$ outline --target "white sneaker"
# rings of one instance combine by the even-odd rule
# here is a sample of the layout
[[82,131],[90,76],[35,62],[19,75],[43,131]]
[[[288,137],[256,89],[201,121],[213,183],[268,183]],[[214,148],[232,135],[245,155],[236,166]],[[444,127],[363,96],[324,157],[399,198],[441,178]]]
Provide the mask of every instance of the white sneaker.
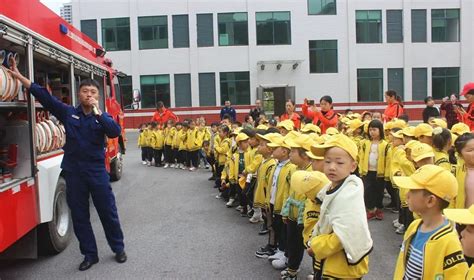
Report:
[[220,193],[218,193],[215,198],[217,199],[221,199],[222,198],[222,194]]
[[260,216],[260,218],[253,216],[249,219],[250,224],[251,223],[256,224],[261,222],[265,222],[264,221]]
[[307,275],[306,279],[309,280],[314,280],[314,274],[311,274]]
[[[281,276],[286,276],[288,273],[288,268],[285,269],[281,271]],[[301,268],[298,268],[297,272],[298,274],[301,270]]]
[[147,166],[150,167],[151,167],[151,162],[147,162]]
[[243,207],[239,205],[239,207],[238,205],[235,209],[236,211],[240,211],[244,208]]
[[169,167],[169,165],[170,164],[166,163],[163,168],[165,168],[165,169]]
[[176,165],[175,164],[171,164],[170,167],[171,168],[175,168]]
[[275,254],[268,257],[269,261],[279,260],[284,258],[285,256],[284,257],[285,252],[283,251],[277,250]]
[[405,233],[405,227],[404,225],[400,225],[395,231],[395,233],[402,235]]
[[142,161],[142,164],[145,165],[148,163],[146,161]]
[[183,164],[181,167],[182,170],[186,170],[188,168]]
[[398,228],[402,225],[402,224],[397,221],[399,220],[397,220],[393,222],[393,227],[397,229]]
[[189,170],[190,171],[192,172],[196,170],[196,168],[194,167],[190,167]]
[[236,199],[230,198],[228,202],[226,204],[227,207],[229,208],[233,207],[233,204],[235,200]]
[[281,259],[274,260],[272,261],[272,265],[275,269],[279,270],[282,270],[286,268],[287,268],[287,259],[288,258],[284,257]]

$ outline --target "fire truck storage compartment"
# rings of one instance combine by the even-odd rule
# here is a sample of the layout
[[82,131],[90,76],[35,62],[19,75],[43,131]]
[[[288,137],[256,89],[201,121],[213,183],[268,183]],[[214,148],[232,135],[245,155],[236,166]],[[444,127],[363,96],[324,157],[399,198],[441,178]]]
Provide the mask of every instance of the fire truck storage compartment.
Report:
[[[13,121],[7,122],[4,126],[0,127],[0,135],[0,149],[4,149],[9,147],[12,145],[17,145],[17,156],[16,163],[17,161],[17,166],[8,171],[3,168],[3,176],[7,172],[11,172],[13,179],[23,179],[32,176],[31,167],[30,139],[29,134],[30,136],[29,126],[27,121],[18,120],[20,121]],[[7,184],[8,182],[3,183]]]

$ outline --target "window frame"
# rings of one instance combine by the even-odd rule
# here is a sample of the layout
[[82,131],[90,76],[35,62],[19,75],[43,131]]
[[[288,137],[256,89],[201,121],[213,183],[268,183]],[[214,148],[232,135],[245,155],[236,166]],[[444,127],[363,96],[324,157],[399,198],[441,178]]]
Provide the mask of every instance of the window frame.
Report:
[[[119,17],[115,18],[102,18],[101,21],[101,32],[102,44],[105,49],[109,52],[114,51],[130,51],[132,46],[131,41],[131,29],[130,18],[128,17]],[[118,34],[121,33],[117,31],[117,25],[114,26],[115,47],[117,49],[109,49],[106,44],[105,37],[105,33],[104,29],[111,29],[111,27],[104,27],[104,21],[115,20],[115,21],[120,19],[124,19],[128,20],[128,48],[122,49],[118,49]],[[121,28],[125,28],[125,26],[118,26]]]
[[[326,16],[337,15],[337,0],[311,0],[307,0],[307,15],[310,16]],[[310,1],[320,1],[321,4],[322,2],[323,1],[332,1],[334,4],[334,14],[324,14],[318,13],[320,14],[314,14],[310,13]],[[322,4],[321,7],[322,9]]]
[[[384,96],[384,79],[383,68],[360,68],[358,69],[357,70],[357,102],[383,102]],[[359,86],[359,80],[361,80],[362,79],[377,79],[381,80],[381,85],[380,83],[381,89],[380,96],[379,100],[362,100],[360,99]],[[371,71],[378,70],[381,75],[377,77],[366,77],[360,78],[359,75],[359,71],[363,71],[366,70],[373,70]]]
[[[162,49],[168,49],[169,47],[169,42],[168,21],[168,16],[166,15],[158,15],[156,16],[141,16],[137,17],[138,38],[138,44],[139,50]],[[141,26],[140,23],[140,19],[144,19],[146,18],[156,18],[157,20],[160,18],[164,18],[166,22],[166,47],[154,47],[146,48],[141,45],[142,44],[141,31],[141,27],[149,27],[153,28],[154,32],[157,27],[159,34],[161,34],[160,29],[160,27],[163,27],[163,25],[156,25],[158,24],[153,25],[149,25]],[[154,38],[153,40],[148,40],[150,41],[163,40],[165,39]],[[155,36],[155,32],[151,33]]]
[[[461,40],[461,13],[460,9],[456,8],[451,8],[453,9],[431,9],[431,42],[434,43],[453,43],[460,42]],[[436,32],[433,30],[438,27],[434,27],[433,22],[436,20],[443,20],[444,22],[444,27],[443,25],[444,33],[444,40],[436,41],[434,39]],[[457,40],[455,41],[450,41],[447,39],[451,36],[448,36],[448,21],[453,19],[457,19]],[[433,18],[433,13],[434,13],[438,11],[443,11],[444,13],[444,17],[442,18]],[[448,11],[457,11],[458,16],[456,17],[451,17],[453,18],[448,17]]]
[[[437,99],[441,99],[446,96],[450,96],[451,94],[456,93],[457,94],[460,90],[460,78],[461,68],[459,67],[433,67],[432,70],[431,76],[432,90],[432,94],[433,98]],[[434,83],[435,78],[438,79],[443,79],[444,85],[444,95],[442,96],[436,96],[435,94],[434,87],[435,81]],[[456,89],[450,92],[448,92],[447,85],[447,80],[451,78],[457,78],[457,85]],[[443,76],[435,76],[435,74],[434,74],[436,70],[441,70],[445,71],[446,74]],[[457,70],[457,75],[448,75],[446,72],[453,69]]]
[[[356,30],[356,44],[383,44],[383,21],[382,10],[355,10],[356,15],[355,18],[356,22],[355,26]],[[358,40],[357,31],[357,27],[359,19],[357,18],[357,14],[360,12],[366,12],[367,16],[363,23],[367,24],[373,22],[377,22],[377,20],[370,20],[369,17],[369,12],[374,12],[374,11],[378,12],[380,16],[378,30],[379,28],[379,33],[378,35],[379,41],[375,42],[359,42]],[[369,34],[370,34],[369,30],[366,30],[368,35]],[[368,29],[369,27],[368,28],[369,25],[363,29]],[[370,36],[367,37],[370,39]]]
[[[171,78],[170,74],[152,74],[150,75],[140,75],[140,89],[142,96],[140,103],[140,108],[147,109],[152,109],[156,108],[156,105],[159,100],[157,98],[156,86],[159,85],[167,85],[168,97],[169,100],[162,100],[166,107],[170,107],[171,103]],[[154,81],[153,85],[154,87],[154,98],[155,102],[154,106],[150,107],[144,107],[143,104],[144,99],[145,95],[145,91],[143,89],[143,85],[142,79],[148,77],[153,77]],[[157,84],[156,79],[161,76],[163,77],[167,77],[169,83],[165,84]],[[162,93],[165,94],[167,93]]]
[[[309,45],[308,43],[309,51],[309,73],[312,74],[337,74],[339,70],[338,63],[339,63],[338,56],[338,41],[339,40],[336,39],[332,40],[309,40]],[[311,69],[312,69],[311,54],[313,52],[315,52],[315,57],[317,57],[317,51],[319,50],[324,52],[323,56],[323,60],[326,56],[326,51],[336,51],[336,67],[335,65],[336,71],[334,72],[329,72],[325,71],[321,72],[312,72]],[[311,46],[311,42],[315,42],[316,45],[317,43],[318,42],[334,42],[335,40],[336,46],[335,48],[320,48],[316,47],[312,48]],[[323,68],[326,69],[324,62],[323,63]]]
[[[251,88],[250,71],[234,71],[230,72],[219,72],[220,98],[221,96],[221,105],[224,105],[225,100],[231,100],[232,104],[239,105],[250,105],[251,99]],[[224,98],[223,95],[223,91],[222,91],[224,87],[221,85],[224,83],[230,83],[228,82],[233,82],[236,86],[237,82],[248,82],[248,97],[245,98],[248,99],[246,103],[237,102],[237,98],[236,96],[234,101],[230,98],[230,94],[228,92],[227,94],[228,96]],[[223,74],[242,74],[240,73],[244,73],[248,75],[248,80],[237,79],[231,80],[227,80],[223,83],[222,78]],[[236,95],[237,96],[237,93],[233,93]],[[227,85],[227,89],[229,88]]]
[[[218,46],[221,47],[232,47],[245,46],[249,46],[249,30],[248,12],[225,12],[223,13],[218,13],[217,16],[217,24]],[[221,44],[221,40],[220,35],[221,37],[219,25],[221,24],[220,19],[219,21],[220,16],[224,15],[228,15],[230,14],[234,14],[232,15],[239,14],[244,14],[246,15],[247,35],[247,42],[244,44],[238,44],[232,43],[234,44],[229,44],[225,45]],[[235,37],[233,41],[235,42]],[[234,24],[235,22],[236,21],[232,22]]]
[[[292,44],[292,40],[291,19],[291,11],[272,11],[268,12],[256,12],[255,14],[256,34],[256,46],[272,46],[277,45],[275,46],[282,45],[290,45]],[[272,14],[272,18],[271,22],[272,26],[272,43],[270,44],[259,44],[258,39],[258,26],[259,20],[258,22],[257,15],[259,14],[263,14],[265,13],[270,13]],[[288,21],[289,26],[288,35],[289,42],[287,43],[276,43],[275,28],[275,23],[278,22],[287,22],[285,21],[277,21],[273,18],[275,13],[288,13],[289,18]],[[259,21],[262,22],[267,22],[265,21]]]

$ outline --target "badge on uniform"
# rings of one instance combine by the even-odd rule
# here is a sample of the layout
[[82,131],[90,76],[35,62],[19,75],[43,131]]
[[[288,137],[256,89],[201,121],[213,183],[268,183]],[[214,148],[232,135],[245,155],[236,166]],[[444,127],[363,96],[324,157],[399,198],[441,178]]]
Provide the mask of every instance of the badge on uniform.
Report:
[[73,114],[72,117],[75,119],[79,120],[81,118],[78,116]]

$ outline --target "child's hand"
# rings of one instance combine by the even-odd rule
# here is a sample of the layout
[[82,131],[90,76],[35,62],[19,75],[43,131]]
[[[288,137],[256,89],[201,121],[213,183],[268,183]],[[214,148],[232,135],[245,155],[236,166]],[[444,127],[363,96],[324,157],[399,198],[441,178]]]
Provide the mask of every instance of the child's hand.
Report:
[[308,255],[312,257],[314,257],[314,253],[312,249],[311,248],[310,246],[307,250]]

